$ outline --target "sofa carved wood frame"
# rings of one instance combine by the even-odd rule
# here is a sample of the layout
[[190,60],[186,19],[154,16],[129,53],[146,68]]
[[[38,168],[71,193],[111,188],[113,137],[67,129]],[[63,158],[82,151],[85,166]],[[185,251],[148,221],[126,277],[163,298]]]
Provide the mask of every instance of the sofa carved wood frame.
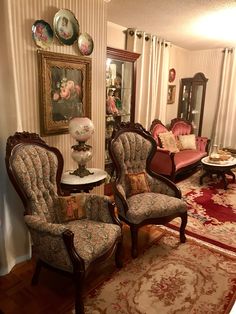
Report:
[[[154,224],[164,225],[177,217],[181,217],[180,236],[180,240],[183,244],[186,240],[185,233],[185,229],[187,222],[187,207],[184,201],[181,200],[181,192],[175,184],[167,178],[158,174],[153,172],[150,168],[150,162],[156,151],[157,146],[155,141],[149,132],[144,129],[139,123],[123,122],[113,131],[112,137],[109,143],[109,150],[110,156],[114,164],[116,172],[116,178],[113,184],[113,191],[118,213],[119,219],[125,222],[130,228],[132,244],[131,253],[133,258],[137,257],[138,253],[138,231],[143,225]],[[150,192],[130,196],[126,182],[126,178],[129,173],[134,174],[144,172],[147,176]],[[142,217],[146,217],[137,222],[130,215],[132,206],[132,212],[138,211],[142,213]],[[151,200],[153,206],[146,205]],[[166,199],[162,201],[162,195],[165,195]],[[134,199],[139,196],[140,202]],[[165,210],[161,207],[164,203]],[[149,210],[154,213],[149,215]],[[142,201],[144,206],[142,207]]]
[[[16,169],[14,162],[18,160],[22,161],[22,168],[26,167],[25,173],[30,177],[30,173],[35,171],[37,180],[37,167],[27,168],[27,158],[35,165],[32,157],[36,151],[35,155],[40,161],[38,168],[48,168],[49,186],[42,194],[47,194],[48,189],[53,201],[59,196],[63,196],[61,191],[60,184],[64,161],[60,152],[57,148],[48,146],[39,136],[38,134],[25,132],[17,132],[8,138],[6,146],[6,154],[5,161],[8,174],[11,181],[22,201],[25,209],[24,215],[26,223],[32,237],[35,252],[37,252],[37,261],[31,284],[38,284],[39,274],[42,266],[52,269],[72,277],[75,285],[75,314],[84,314],[83,296],[85,283],[88,275],[101,263],[115,254],[116,267],[122,267],[121,255],[122,241],[121,224],[115,214],[114,208],[114,204],[106,197],[89,194],[84,193],[86,200],[94,196],[91,208],[92,213],[95,197],[101,197],[101,203],[104,204],[107,200],[106,215],[110,220],[109,223],[104,224],[101,216],[99,221],[91,218],[84,219],[88,225],[90,220],[93,227],[93,223],[107,225],[111,225],[114,231],[112,240],[100,255],[90,259],[85,258],[87,263],[85,266],[85,259],[80,256],[79,252],[84,239],[80,237],[81,233],[77,232],[79,227],[83,224],[82,218],[79,225],[76,224],[80,221],[72,221],[74,224],[72,229],[69,221],[63,225],[63,223],[49,222],[40,216],[37,216],[37,212],[32,213],[32,199],[28,190],[24,187],[25,178],[22,184],[20,176],[24,171],[21,169]],[[43,242],[45,237],[50,236],[57,241],[60,247],[56,252],[59,256],[64,253],[64,258],[62,262],[68,261],[68,264],[61,264],[53,254],[47,259],[47,255],[42,254],[42,249],[36,247],[39,243],[34,243],[34,233],[36,233],[36,239],[43,235],[39,242]],[[102,206],[99,202],[98,213],[102,211]],[[42,247],[46,249],[49,241],[46,241]],[[33,154],[30,156],[31,150],[26,147],[31,147]],[[51,209],[56,206],[50,203]],[[41,150],[41,156],[36,154]],[[47,179],[43,176],[43,182]],[[32,189],[32,195],[36,192]],[[48,247],[49,251],[53,248]],[[46,165],[50,162],[50,166]]]

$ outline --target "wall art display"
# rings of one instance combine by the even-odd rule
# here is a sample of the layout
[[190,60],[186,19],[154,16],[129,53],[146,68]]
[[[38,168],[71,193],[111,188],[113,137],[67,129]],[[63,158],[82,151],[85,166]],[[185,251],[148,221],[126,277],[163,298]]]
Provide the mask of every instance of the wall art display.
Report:
[[171,68],[169,71],[169,81],[170,83],[174,81],[176,76],[176,72],[174,68]]
[[93,50],[94,46],[93,40],[91,36],[87,33],[85,32],[81,34],[80,33],[78,40],[78,46],[79,50],[82,55],[87,55],[87,56],[91,54]]
[[77,116],[91,118],[91,59],[87,57],[81,57],[38,50],[39,74],[40,104],[40,132],[41,136],[68,133],[68,125],[70,118]]
[[176,85],[168,85],[168,91],[167,100],[167,104],[173,104],[175,101]]
[[53,22],[54,31],[59,41],[63,44],[67,45],[71,45],[78,39],[79,29],[79,24],[73,13],[69,10],[65,9],[61,9],[55,14]]
[[53,41],[53,31],[51,27],[48,23],[43,20],[36,20],[34,24],[32,26],[32,34],[33,40],[34,40],[36,45],[41,48],[44,49],[49,48]]

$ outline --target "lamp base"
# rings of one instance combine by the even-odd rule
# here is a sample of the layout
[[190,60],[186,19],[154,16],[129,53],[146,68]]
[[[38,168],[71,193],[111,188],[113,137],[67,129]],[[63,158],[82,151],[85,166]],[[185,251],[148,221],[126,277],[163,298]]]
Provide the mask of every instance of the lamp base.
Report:
[[93,175],[95,173],[88,171],[90,170],[86,169],[85,165],[79,165],[79,168],[78,168],[72,172],[69,173],[72,175],[74,175],[78,176],[82,178],[89,175]]

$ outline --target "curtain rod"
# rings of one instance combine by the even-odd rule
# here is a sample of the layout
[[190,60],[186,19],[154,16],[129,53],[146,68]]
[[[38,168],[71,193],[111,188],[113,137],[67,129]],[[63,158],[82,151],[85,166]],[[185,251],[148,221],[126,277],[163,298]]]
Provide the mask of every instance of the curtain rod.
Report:
[[233,48],[226,48],[221,51],[224,53],[227,51],[230,53],[234,52],[233,51]]

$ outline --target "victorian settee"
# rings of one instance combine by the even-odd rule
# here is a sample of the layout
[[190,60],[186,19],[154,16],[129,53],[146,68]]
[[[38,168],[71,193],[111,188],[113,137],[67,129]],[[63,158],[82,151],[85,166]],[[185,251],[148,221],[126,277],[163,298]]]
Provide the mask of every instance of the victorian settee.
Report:
[[206,137],[198,136],[194,135],[194,130],[192,124],[184,119],[176,118],[177,119],[172,119],[169,127],[163,125],[161,121],[157,119],[153,121],[150,128],[150,132],[157,143],[157,150],[151,162],[150,166],[153,171],[168,177],[175,182],[177,176],[196,169],[201,163],[201,159],[208,154],[209,144],[210,140]]

